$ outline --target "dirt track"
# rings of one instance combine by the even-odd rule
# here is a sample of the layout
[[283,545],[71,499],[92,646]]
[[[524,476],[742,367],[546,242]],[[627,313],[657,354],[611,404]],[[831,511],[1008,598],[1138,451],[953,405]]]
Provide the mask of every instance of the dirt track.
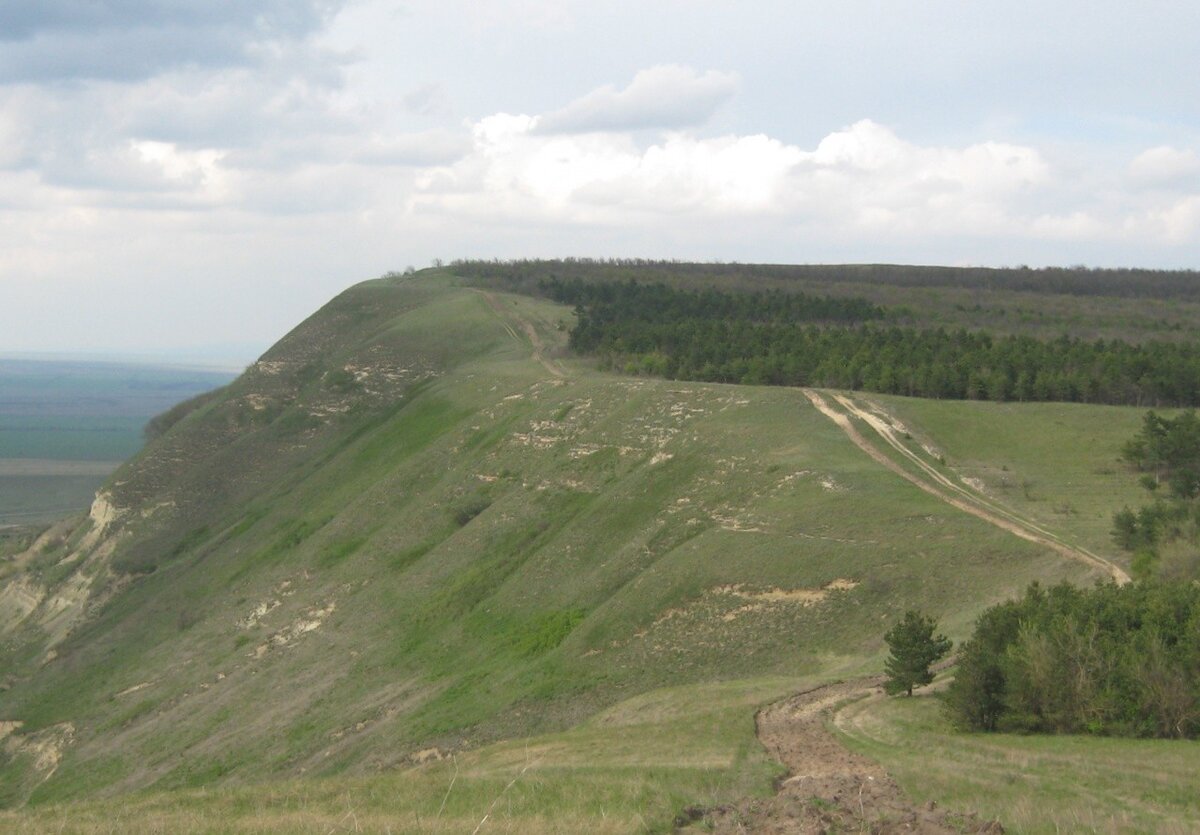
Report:
[[564,378],[564,372],[546,356],[544,344],[541,338],[533,324],[505,306],[495,295],[487,291],[478,291],[504,324],[510,335],[515,339],[521,339],[508,323],[510,319],[515,321],[525,334],[532,347],[533,357],[549,373],[556,378]]
[[933,806],[915,807],[881,765],[846,749],[826,728],[825,722],[839,704],[875,693],[883,681],[879,677],[834,684],[803,692],[764,708],[756,716],[758,737],[768,752],[788,769],[789,774],[779,785],[775,796],[764,799],[746,799],[734,805],[711,810],[691,810],[690,820],[679,824],[720,833],[819,833],[837,831],[881,833],[1003,833],[1000,823],[980,821],[973,815],[950,813]]
[[[1091,552],[1066,544],[1049,532],[955,483],[924,461],[901,442],[889,422],[855,404],[849,397],[834,395],[837,401],[849,414],[840,412],[829,405],[819,393],[810,389],[801,390],[818,410],[840,427],[854,443],[874,460],[924,491],[957,508],[1024,539],[1050,548],[1064,557],[1081,562],[1107,574],[1118,584],[1128,583],[1131,577],[1121,568]],[[877,447],[859,432],[850,419],[850,415],[863,420],[890,446],[915,465],[924,477],[910,471]]]

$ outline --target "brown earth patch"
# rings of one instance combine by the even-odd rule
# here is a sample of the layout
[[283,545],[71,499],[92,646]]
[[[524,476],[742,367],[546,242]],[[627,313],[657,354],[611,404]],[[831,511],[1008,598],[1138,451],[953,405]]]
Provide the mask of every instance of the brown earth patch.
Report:
[[882,684],[882,676],[829,685],[795,695],[760,710],[756,717],[757,736],[768,752],[788,769],[788,775],[777,784],[776,794],[768,798],[749,798],[713,809],[689,808],[676,822],[678,831],[709,831],[719,833],[821,833],[847,831],[877,833],[925,833],[929,835],[956,833],[1003,833],[1003,827],[997,821],[981,821],[974,813],[962,814],[943,810],[932,803],[921,806],[914,805],[880,765],[845,748],[825,726],[837,705],[869,695]]

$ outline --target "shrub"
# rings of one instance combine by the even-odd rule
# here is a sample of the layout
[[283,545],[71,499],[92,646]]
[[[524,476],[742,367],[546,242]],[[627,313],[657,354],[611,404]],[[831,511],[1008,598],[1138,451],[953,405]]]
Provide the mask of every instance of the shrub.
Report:
[[963,729],[1172,737],[1200,737],[1200,585],[1138,582],[1119,587],[1110,583],[1083,591],[1064,583],[1048,590],[1032,585],[1021,600],[1004,603],[987,610],[979,619],[973,637],[961,647],[957,673],[947,693],[946,705],[950,718]]

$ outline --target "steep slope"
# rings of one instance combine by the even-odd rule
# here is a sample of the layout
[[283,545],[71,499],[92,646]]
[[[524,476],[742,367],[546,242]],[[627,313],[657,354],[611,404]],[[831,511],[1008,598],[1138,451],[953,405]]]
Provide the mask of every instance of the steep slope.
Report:
[[866,457],[798,391],[627,379],[599,374],[558,356],[570,310],[524,297],[483,293],[435,273],[367,282],[348,290],[291,333],[218,397],[183,420],[114,476],[82,523],[53,530],[0,568],[2,660],[0,784],[9,805],[120,791],[379,769],[490,740],[559,729],[618,701],[662,685],[780,674],[825,676],[858,669],[879,652],[882,625],[910,606],[932,611],[959,633],[981,607],[1016,592],[1031,579],[1086,578],[1089,569],[947,505]]

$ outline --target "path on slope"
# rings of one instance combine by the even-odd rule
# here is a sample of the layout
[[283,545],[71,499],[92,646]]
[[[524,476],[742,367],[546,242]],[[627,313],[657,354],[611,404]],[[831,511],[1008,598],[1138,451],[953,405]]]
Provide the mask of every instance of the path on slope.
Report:
[[[924,461],[897,437],[893,425],[875,414],[860,407],[848,396],[833,394],[834,399],[847,411],[843,413],[834,408],[816,391],[806,388],[801,391],[817,409],[842,429],[851,441],[874,460],[924,491],[961,510],[1022,538],[1048,547],[1066,558],[1078,561],[1107,574],[1119,585],[1130,581],[1129,575],[1117,565],[1087,550],[1067,544],[1048,531],[956,483]],[[851,415],[863,421],[887,444],[916,466],[922,475],[911,472],[865,437],[852,422]]]
[[845,748],[827,727],[827,720],[835,714],[839,705],[871,695],[883,684],[882,676],[828,685],[802,692],[762,709],[756,716],[757,734],[767,751],[788,769],[788,776],[778,784],[776,794],[768,798],[752,798],[711,810],[693,810],[690,818],[716,833],[811,833],[839,831],[882,833],[998,833],[1004,831],[998,822],[981,821],[973,814],[950,813],[931,804],[916,807],[880,765]]
[[510,321],[514,321],[525,334],[532,347],[533,358],[547,370],[553,377],[561,379],[565,377],[564,371],[546,356],[545,345],[535,327],[531,322],[521,316],[518,312],[507,307],[493,293],[482,290],[477,290],[483,297],[491,308],[499,317],[511,336],[520,342],[520,338],[510,325]]

